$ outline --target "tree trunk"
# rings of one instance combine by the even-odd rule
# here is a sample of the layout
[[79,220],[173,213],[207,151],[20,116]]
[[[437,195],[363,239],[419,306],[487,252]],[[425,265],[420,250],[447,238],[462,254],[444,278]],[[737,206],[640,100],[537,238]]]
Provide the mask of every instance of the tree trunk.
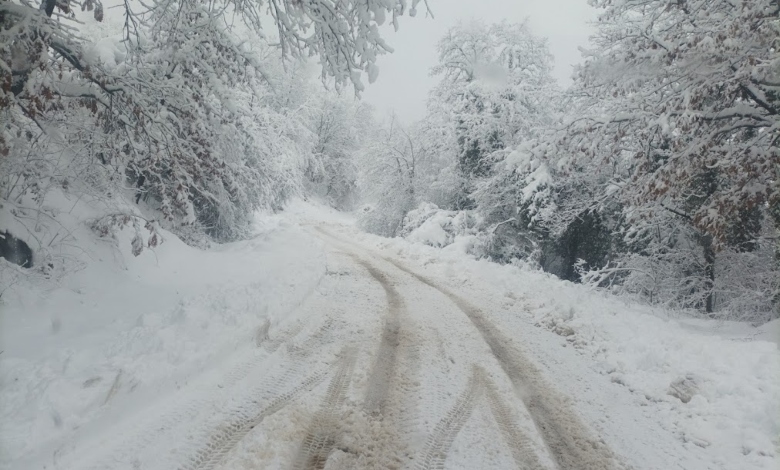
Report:
[[714,293],[715,271],[715,252],[713,246],[713,240],[711,235],[702,235],[699,237],[703,250],[705,265],[705,275],[706,279],[705,284],[706,293],[705,304],[705,309],[706,313],[712,316],[714,308]]

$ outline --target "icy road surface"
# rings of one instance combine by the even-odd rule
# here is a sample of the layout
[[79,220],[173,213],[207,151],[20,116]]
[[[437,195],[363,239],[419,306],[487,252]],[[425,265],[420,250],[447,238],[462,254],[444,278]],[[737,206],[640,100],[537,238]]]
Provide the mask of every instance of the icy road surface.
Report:
[[380,469],[501,468],[583,470],[624,468],[620,460],[577,415],[566,396],[548,383],[517,342],[491,322],[479,306],[392,259],[356,246],[324,226],[312,226],[309,230],[326,244],[327,272],[315,290],[301,303],[294,321],[271,328],[267,322],[254,334],[254,350],[243,358],[233,358],[227,369],[188,385],[170,399],[156,405],[157,411],[147,410],[131,423],[121,423],[101,442],[101,449],[91,449],[85,458],[60,463],[67,468],[158,469]]

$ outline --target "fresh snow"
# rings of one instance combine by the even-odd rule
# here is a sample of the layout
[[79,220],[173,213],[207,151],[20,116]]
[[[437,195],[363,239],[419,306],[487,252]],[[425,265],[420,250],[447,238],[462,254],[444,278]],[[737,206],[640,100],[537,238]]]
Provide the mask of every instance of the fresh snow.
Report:
[[[777,469],[780,428],[780,361],[777,320],[757,329],[748,325],[702,320],[629,302],[519,266],[500,266],[465,254],[472,237],[457,237],[442,249],[425,245],[442,238],[444,219],[431,219],[406,238],[387,239],[359,232],[349,216],[299,200],[278,216],[258,215],[253,239],[204,250],[193,249],[163,230],[164,244],[134,257],[129,252],[131,232],[128,228],[111,241],[99,239],[82,224],[90,212],[84,203],[60,217],[81,251],[67,255],[84,263],[57,283],[25,276],[2,260],[3,293],[0,314],[0,468],[195,468],[199,449],[238,439],[223,461],[224,468],[280,468],[305,454],[299,444],[317,433],[316,423],[334,410],[320,405],[336,398],[348,409],[365,399],[357,389],[372,388],[373,352],[382,339],[385,292],[398,292],[404,308],[399,314],[400,345],[420,343],[416,353],[398,352],[399,379],[413,394],[418,416],[395,416],[411,432],[399,437],[361,413],[351,412],[340,425],[361,431],[332,454],[328,468],[360,468],[349,449],[372,449],[386,442],[408,442],[394,466],[412,467],[439,421],[482,373],[498,395],[513,398],[512,385],[469,320],[444,297],[401,268],[424,277],[477,305],[501,332],[511,338],[582,420],[626,466],[638,469]],[[486,401],[478,399],[450,445],[446,468],[512,467],[513,454],[499,442],[502,431]],[[519,399],[505,405],[546,468],[553,463]],[[252,419],[251,407],[279,395],[290,397],[277,412]],[[342,370],[354,383],[340,399],[330,391]],[[378,469],[386,456],[367,453]],[[238,429],[224,439],[211,430]],[[471,373],[472,362],[483,371]]]
[[[289,315],[324,274],[323,250],[298,228],[277,217],[258,218],[254,238],[202,251],[187,246],[171,233],[164,232],[164,243],[155,249],[146,249],[137,259],[129,253],[131,229],[119,233],[116,243],[97,238],[77,220],[86,214],[61,215],[64,225],[76,235],[87,263],[83,269],[68,274],[60,286],[50,286],[37,279],[18,278],[3,294],[0,312],[0,422],[1,468],[37,468],[33,463],[57,463],[57,454],[74,445],[74,440],[85,434],[100,435],[116,421],[130,416],[212,369],[219,369],[262,329],[274,325]],[[3,282],[19,269],[0,259]]]

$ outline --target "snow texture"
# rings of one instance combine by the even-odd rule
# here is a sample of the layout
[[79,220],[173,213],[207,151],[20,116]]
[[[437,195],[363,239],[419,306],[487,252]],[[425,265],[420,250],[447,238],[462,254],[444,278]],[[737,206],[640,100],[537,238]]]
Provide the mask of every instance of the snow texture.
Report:
[[[476,260],[459,250],[446,250],[399,238],[387,239],[359,232],[350,217],[310,203],[295,202],[280,216],[257,215],[254,238],[203,251],[188,247],[164,230],[165,243],[134,258],[129,252],[130,229],[118,233],[116,241],[103,241],[79,223],[91,210],[79,202],[71,219],[62,218],[89,259],[81,270],[70,273],[59,287],[19,276],[3,296],[0,377],[2,468],[217,468],[277,468],[293,462],[317,462],[334,429],[344,430],[348,439],[330,453],[328,464],[341,468],[432,467],[446,463],[446,468],[506,467],[524,461],[550,469],[553,461],[521,402],[516,399],[511,384],[466,315],[453,315],[449,291],[481,308],[483,318],[518,345],[548,383],[568,398],[565,402],[614,454],[630,468],[776,469],[780,423],[780,363],[776,320],[757,329],[744,324],[689,319],[681,314],[632,304],[525,268]],[[427,243],[442,235],[425,224],[441,226],[445,216],[434,215],[413,232],[416,239]],[[381,423],[359,408],[361,388],[367,390],[366,403],[386,413]],[[530,435],[523,448],[504,445],[501,436]],[[414,276],[435,280],[438,294]]]

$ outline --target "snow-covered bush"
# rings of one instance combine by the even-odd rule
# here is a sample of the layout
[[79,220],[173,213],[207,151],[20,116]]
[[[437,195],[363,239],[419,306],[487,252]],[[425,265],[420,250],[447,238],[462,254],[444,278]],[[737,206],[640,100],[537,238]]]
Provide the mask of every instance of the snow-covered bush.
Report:
[[436,247],[443,247],[451,244],[457,236],[475,235],[478,231],[479,220],[472,211],[452,211],[442,210],[432,203],[422,203],[419,207],[407,213],[400,234],[404,238]]

